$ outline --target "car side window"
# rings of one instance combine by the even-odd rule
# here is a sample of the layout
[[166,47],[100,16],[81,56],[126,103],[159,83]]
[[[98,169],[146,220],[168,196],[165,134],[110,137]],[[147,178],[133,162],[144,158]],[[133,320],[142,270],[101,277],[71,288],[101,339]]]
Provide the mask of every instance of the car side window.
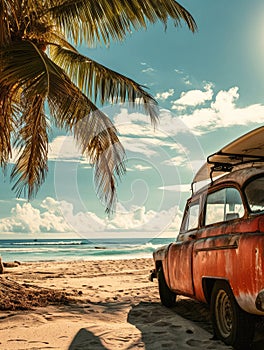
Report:
[[197,202],[191,203],[190,204],[185,215],[185,218],[183,230],[186,231],[192,230],[198,228],[199,218],[200,209],[199,211],[200,206],[198,200]]
[[250,210],[254,213],[263,212],[264,210],[264,176],[260,176],[262,177],[255,178],[250,182],[249,182],[245,188],[245,192]]
[[242,217],[244,214],[244,208],[240,193],[236,188],[228,187],[218,191],[208,194],[206,201],[205,216],[205,225],[208,225],[219,222],[223,222],[231,220]]

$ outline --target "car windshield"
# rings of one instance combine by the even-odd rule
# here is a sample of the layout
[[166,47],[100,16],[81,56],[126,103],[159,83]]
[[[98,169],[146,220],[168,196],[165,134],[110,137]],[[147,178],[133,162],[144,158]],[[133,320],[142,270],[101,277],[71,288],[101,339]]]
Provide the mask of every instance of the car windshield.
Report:
[[245,188],[245,192],[247,199],[247,201],[251,211],[256,213],[262,211],[264,211],[264,177],[263,175],[260,177],[254,178],[252,181],[247,184]]

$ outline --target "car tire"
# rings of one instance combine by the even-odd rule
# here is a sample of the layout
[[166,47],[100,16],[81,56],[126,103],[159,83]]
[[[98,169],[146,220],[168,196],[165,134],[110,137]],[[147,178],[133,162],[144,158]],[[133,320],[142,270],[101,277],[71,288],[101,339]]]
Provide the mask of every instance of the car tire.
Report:
[[228,283],[224,281],[217,281],[214,286],[211,297],[211,306],[210,304],[212,323],[215,336],[226,344],[232,346],[236,349],[249,349],[254,336],[255,324],[254,316],[249,314],[240,308],[240,307],[236,301],[232,291]]
[[161,303],[165,306],[170,308],[174,306],[176,302],[176,293],[170,290],[166,282],[164,275],[163,269],[161,266],[158,271],[158,280],[159,292]]

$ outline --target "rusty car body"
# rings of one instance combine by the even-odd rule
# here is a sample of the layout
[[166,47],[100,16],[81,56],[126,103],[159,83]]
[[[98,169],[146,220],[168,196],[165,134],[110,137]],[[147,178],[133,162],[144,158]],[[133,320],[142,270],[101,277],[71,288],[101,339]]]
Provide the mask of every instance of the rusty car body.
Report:
[[[208,157],[207,162],[197,173],[192,184],[192,195],[187,202],[179,234],[174,242],[159,248],[153,254],[155,267],[150,278],[158,277],[160,299],[165,306],[172,307],[175,303],[177,295],[184,295],[210,304],[213,328],[216,337],[238,349],[249,349],[254,335],[254,322],[257,316],[264,316],[264,126],[252,131],[236,140],[223,148],[218,152]],[[209,183],[197,189],[198,185],[209,178]]]

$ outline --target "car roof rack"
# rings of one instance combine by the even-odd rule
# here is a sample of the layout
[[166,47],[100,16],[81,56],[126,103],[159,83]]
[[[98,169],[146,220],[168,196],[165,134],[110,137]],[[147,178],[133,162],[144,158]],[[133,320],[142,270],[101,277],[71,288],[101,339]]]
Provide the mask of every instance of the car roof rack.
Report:
[[252,164],[258,162],[264,162],[264,125],[245,134],[227,145],[217,152],[207,157],[207,162],[199,170],[196,174],[191,185],[192,193],[194,192],[194,184],[211,179],[211,183],[215,177],[219,177],[228,172],[230,172],[244,165],[248,164]]

